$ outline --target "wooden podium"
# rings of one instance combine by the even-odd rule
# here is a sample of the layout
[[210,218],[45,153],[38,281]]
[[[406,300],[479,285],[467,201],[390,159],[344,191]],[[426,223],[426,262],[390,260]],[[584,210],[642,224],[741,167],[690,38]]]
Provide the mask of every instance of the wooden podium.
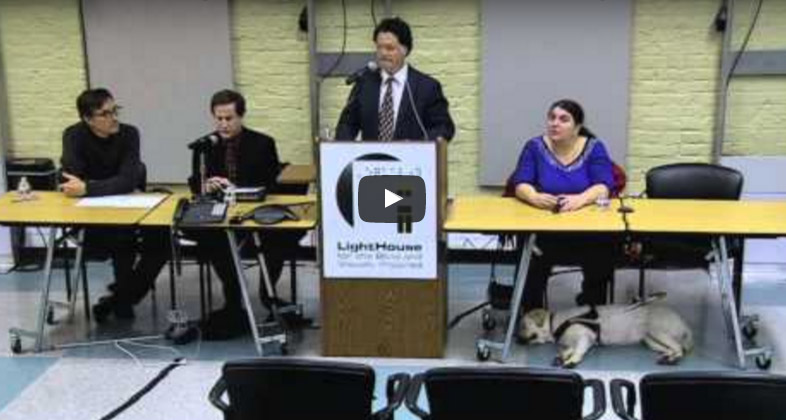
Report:
[[[406,141],[402,142],[323,142],[319,147],[320,235],[320,269],[322,324],[322,353],[328,356],[410,357],[415,358],[442,357],[446,341],[447,309],[446,303],[447,293],[445,259],[446,241],[442,229],[447,203],[446,153],[445,144],[441,142]],[[358,185],[365,176],[420,176],[424,181],[426,195],[423,219],[410,224],[406,232],[406,215],[396,223],[366,223],[361,214]],[[406,212],[414,202],[407,197],[381,211],[404,208]],[[364,203],[369,203],[370,193],[363,196]]]

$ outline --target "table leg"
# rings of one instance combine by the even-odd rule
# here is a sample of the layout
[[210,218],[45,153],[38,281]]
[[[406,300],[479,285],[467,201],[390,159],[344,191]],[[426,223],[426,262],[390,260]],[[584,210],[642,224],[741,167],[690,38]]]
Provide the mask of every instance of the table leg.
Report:
[[241,262],[241,259],[235,233],[232,229],[227,229],[226,232],[239,284],[248,319],[257,353],[263,357],[263,353],[254,313],[249,296],[247,282]]
[[[267,267],[265,257],[261,250],[262,243],[258,232],[253,232],[253,238],[256,249],[255,255],[262,275],[260,287],[264,287],[268,297],[274,300],[276,297],[276,293],[272,285],[272,282]],[[279,319],[279,315],[277,310],[277,306],[274,301],[271,305],[273,309],[274,318],[278,321]]]
[[504,362],[509,356],[514,333],[518,322],[518,317],[521,307],[524,286],[526,282],[526,278],[536,238],[536,234],[529,234],[522,237],[524,242],[518,271],[514,286],[513,296],[510,305],[510,314],[504,342],[499,342],[482,339],[478,340],[477,344],[478,350],[478,355],[481,359],[485,359],[489,348],[493,348],[502,351],[500,361]]
[[54,256],[56,227],[50,227],[47,243],[47,254],[44,271],[44,283],[41,288],[41,293],[39,301],[39,313],[35,331],[26,330],[19,328],[10,328],[9,332],[11,339],[11,348],[14,353],[21,352],[21,336],[30,337],[35,339],[34,348],[34,352],[40,352],[43,345],[43,339],[44,329],[49,308],[49,295],[51,284],[52,265]]
[[720,236],[713,241],[714,256],[718,278],[722,306],[726,321],[727,329],[732,337],[734,343],[738,364],[741,369],[745,369],[746,361],[742,340],[737,309],[732,286],[732,276],[730,271],[729,262],[725,238],[724,236]]
[[287,334],[288,326],[282,314],[286,312],[293,312],[297,313],[297,309],[295,305],[279,306],[276,290],[273,285],[273,280],[270,276],[267,266],[265,257],[262,251],[262,243],[259,231],[254,231],[253,236],[256,249],[255,255],[260,268],[260,287],[264,287],[271,302],[270,306],[274,319],[274,323],[262,323],[263,333],[260,338],[263,344],[274,342],[280,346],[280,350],[283,355],[287,352]]
[[77,244],[75,266],[75,274],[73,278],[75,279],[75,284],[71,286],[72,291],[70,298],[68,308],[68,318],[73,320],[75,312],[76,302],[79,288],[78,287],[79,281],[87,282],[86,276],[82,276],[84,252],[84,246],[85,229],[79,229],[79,230],[76,236]]

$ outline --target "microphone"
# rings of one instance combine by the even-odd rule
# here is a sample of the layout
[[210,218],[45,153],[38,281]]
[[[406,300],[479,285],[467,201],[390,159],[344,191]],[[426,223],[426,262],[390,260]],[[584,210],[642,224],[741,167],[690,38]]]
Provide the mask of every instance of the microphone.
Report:
[[188,144],[188,148],[192,150],[201,149],[208,146],[212,146],[217,144],[220,138],[214,133],[212,133],[201,137],[194,141]]
[[376,61],[369,61],[365,66],[357,70],[346,78],[345,81],[346,84],[349,85],[356,83],[358,79],[359,79],[369,72],[373,72],[377,71],[379,67]]

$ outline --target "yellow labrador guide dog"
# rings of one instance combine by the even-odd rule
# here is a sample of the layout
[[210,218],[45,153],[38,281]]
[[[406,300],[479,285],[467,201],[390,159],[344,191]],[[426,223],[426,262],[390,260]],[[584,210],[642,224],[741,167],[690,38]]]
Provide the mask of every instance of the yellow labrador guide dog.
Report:
[[677,364],[693,347],[693,339],[691,331],[685,322],[676,312],[664,305],[655,303],[665,297],[664,293],[654,295],[644,301],[625,305],[582,306],[552,313],[544,309],[535,309],[525,314],[520,323],[519,339],[526,343],[540,343],[557,342],[560,348],[554,363],[559,366],[574,367],[583,360],[585,354],[595,345],[628,345],[642,342],[660,355],[658,362],[664,364]]

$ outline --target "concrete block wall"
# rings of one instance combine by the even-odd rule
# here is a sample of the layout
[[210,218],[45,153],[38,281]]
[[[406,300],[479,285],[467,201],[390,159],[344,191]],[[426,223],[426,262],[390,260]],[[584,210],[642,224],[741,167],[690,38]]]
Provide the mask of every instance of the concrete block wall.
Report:
[[634,7],[633,36],[629,124],[629,146],[627,168],[630,180],[628,192],[640,192],[643,188],[642,178],[649,167],[677,161],[708,161],[711,157],[712,138],[720,60],[721,34],[713,32],[711,24],[720,2],[713,0],[680,1],[676,0],[636,1]]
[[[721,35],[713,31],[712,22],[720,2],[716,0],[634,0],[631,106],[629,113],[629,157],[625,164],[631,180],[629,191],[640,191],[643,173],[654,165],[677,161],[706,161],[710,158],[719,74]],[[10,151],[14,155],[59,157],[61,130],[76,119],[73,101],[86,84],[77,0],[0,0],[0,50],[6,68],[1,69],[8,90]],[[233,62],[237,87],[249,98],[248,125],[267,132],[277,138],[282,159],[297,163],[311,162],[308,80],[308,37],[297,30],[297,21],[304,3],[287,0],[232,0],[231,5]],[[437,1],[395,0],[394,11],[413,25],[415,44],[410,63],[441,80],[459,130],[449,151],[451,193],[482,193],[477,186],[480,113],[481,28],[479,0]],[[734,81],[730,98],[727,152],[735,154],[784,154],[786,147],[782,128],[786,123],[786,79],[757,77]],[[749,48],[786,48],[785,5],[781,2],[766,2]],[[347,51],[371,50],[372,19],[368,0],[346,0],[348,26]],[[318,32],[321,50],[340,51],[343,34],[341,2],[319,2]],[[322,87],[322,126],[333,126],[348,92],[339,79],[327,81]],[[742,36],[753,2],[738,0],[735,34]],[[382,15],[381,2],[377,2],[377,18]]]
[[274,137],[282,160],[297,163],[311,162],[310,124],[309,111],[308,44],[307,35],[298,31],[297,20],[304,2],[283,1],[236,0],[231,3],[232,50],[236,87],[247,97],[248,107],[245,122],[249,126],[267,133]]
[[[730,84],[728,105],[726,142],[724,146],[724,154],[739,156],[759,155],[764,156],[786,156],[786,131],[783,126],[786,121],[786,76],[769,76],[767,77],[735,77]],[[786,50],[786,1],[764,1],[759,18],[748,42],[746,50]],[[738,49],[742,42],[751,22],[756,2],[748,0],[735,2],[736,6],[735,26],[733,41],[734,49]]]
[[0,0],[0,51],[5,68],[0,69],[0,77],[4,77],[7,95],[9,126],[7,131],[9,135],[8,151],[10,156],[41,156],[59,159],[61,148],[61,135],[64,128],[78,120],[74,99],[86,86],[85,67],[78,4],[78,0]]

